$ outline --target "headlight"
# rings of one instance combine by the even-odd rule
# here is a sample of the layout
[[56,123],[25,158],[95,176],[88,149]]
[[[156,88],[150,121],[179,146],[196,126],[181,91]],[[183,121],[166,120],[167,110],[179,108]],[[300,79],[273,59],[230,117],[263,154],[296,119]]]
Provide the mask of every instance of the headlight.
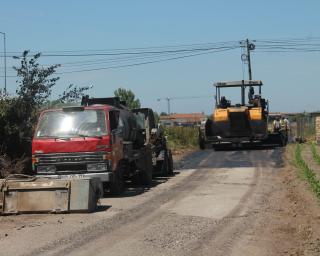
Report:
[[108,162],[106,163],[97,163],[87,164],[87,171],[89,172],[93,172],[98,171],[96,172],[107,171],[109,168],[109,164]]
[[49,165],[51,166],[38,166],[37,169],[37,173],[47,174],[51,173],[55,173],[56,171],[56,167],[53,165]]

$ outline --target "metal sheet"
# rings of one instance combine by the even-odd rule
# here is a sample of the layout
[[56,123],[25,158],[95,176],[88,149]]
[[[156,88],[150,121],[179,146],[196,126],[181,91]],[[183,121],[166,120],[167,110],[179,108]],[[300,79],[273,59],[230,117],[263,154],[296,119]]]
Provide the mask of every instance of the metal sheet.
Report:
[[5,214],[44,212],[56,212],[54,213],[64,212],[85,211],[87,212],[94,211],[96,208],[98,198],[102,195],[102,185],[100,179],[71,179],[65,180],[57,179],[38,179],[30,181],[0,180],[0,213]]
[[28,212],[67,212],[69,209],[70,181],[52,180],[19,181],[13,180],[0,181],[2,197],[1,198],[1,210],[3,214],[21,213]]
[[101,181],[98,179],[79,179],[77,180],[71,180],[71,184],[70,205],[70,211],[74,212],[75,211],[85,211],[90,212],[95,210],[96,209],[97,201],[102,195],[103,192],[102,185]]

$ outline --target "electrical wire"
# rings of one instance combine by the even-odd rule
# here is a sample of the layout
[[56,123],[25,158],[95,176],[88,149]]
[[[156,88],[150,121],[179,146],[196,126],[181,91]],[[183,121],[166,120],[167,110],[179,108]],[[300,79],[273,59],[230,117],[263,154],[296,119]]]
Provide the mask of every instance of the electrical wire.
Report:
[[154,60],[136,63],[120,65],[111,66],[103,67],[88,69],[77,70],[62,72],[58,72],[55,74],[65,74],[83,72],[93,71],[102,70],[113,69],[120,68],[137,66],[155,63],[164,62],[168,61],[182,59],[197,56],[202,55],[219,52],[232,50],[236,48],[230,48],[222,50],[209,51],[202,53],[198,53],[192,54],[176,57],[169,58],[158,60]]
[[[51,57],[64,60],[75,57],[83,58],[76,61],[65,61],[67,62],[56,61],[61,63],[59,70],[56,74],[65,74],[85,72],[112,69],[116,69],[169,61],[187,58],[200,55],[204,55],[219,52],[229,51],[240,47],[243,53],[244,46],[243,41],[230,41],[210,43],[185,44],[147,47],[125,48],[89,50],[72,50],[46,51],[41,54],[42,57]],[[320,52],[320,37],[307,38],[292,38],[270,39],[262,39],[252,40],[256,47],[254,52],[261,53],[309,53]],[[14,56],[17,52],[8,52],[7,57]],[[245,67],[243,62],[242,72],[244,78]],[[47,63],[41,67],[47,67],[53,64]],[[17,77],[9,73],[7,77]],[[93,58],[91,57],[105,56],[101,58]]]
[[[159,53],[178,52],[185,52],[199,50],[204,50],[207,48],[230,46],[236,45],[236,41],[228,41],[226,42],[211,43],[195,44],[185,45],[167,46],[149,47],[131,48],[100,50],[80,50],[58,51],[43,51],[41,55],[43,57],[78,57],[99,56],[107,56],[128,55],[151,54]],[[7,56],[10,57],[16,56],[17,54],[21,54],[21,52],[7,52]],[[33,52],[29,52],[29,54],[34,54]]]

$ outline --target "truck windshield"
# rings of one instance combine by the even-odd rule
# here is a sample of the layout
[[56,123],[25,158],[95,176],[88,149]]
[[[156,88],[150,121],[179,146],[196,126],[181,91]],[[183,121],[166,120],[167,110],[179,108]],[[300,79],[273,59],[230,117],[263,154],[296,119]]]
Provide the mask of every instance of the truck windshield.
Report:
[[45,112],[39,122],[39,124],[35,134],[35,137],[39,138],[44,137],[50,137],[57,138],[61,137],[65,138],[78,137],[93,137],[107,135],[108,133],[106,123],[105,111],[101,110],[85,110],[83,111],[72,111],[74,112],[55,111]]

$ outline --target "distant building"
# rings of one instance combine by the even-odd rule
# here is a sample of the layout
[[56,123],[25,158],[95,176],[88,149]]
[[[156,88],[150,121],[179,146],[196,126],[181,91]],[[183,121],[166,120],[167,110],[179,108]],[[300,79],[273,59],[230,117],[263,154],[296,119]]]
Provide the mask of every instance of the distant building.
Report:
[[173,114],[166,116],[160,116],[160,124],[167,126],[195,126],[200,125],[201,122],[206,120],[207,118],[205,114],[203,113],[190,113],[188,114]]

